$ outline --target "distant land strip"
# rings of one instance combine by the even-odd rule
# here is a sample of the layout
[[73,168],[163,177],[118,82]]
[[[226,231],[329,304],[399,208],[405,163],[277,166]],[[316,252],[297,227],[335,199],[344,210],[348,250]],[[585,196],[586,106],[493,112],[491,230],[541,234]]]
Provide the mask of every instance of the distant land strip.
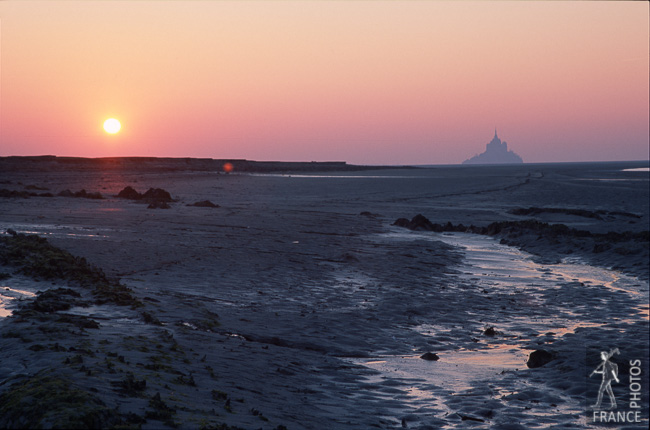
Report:
[[241,159],[183,158],[135,157],[112,157],[100,158],[62,157],[50,155],[43,156],[14,156],[0,157],[0,171],[19,171],[23,172],[36,171],[95,171],[122,170],[146,172],[200,171],[213,172],[223,172],[225,164],[231,164],[233,172],[269,173],[276,172],[307,172],[340,171],[358,171],[382,169],[411,168],[410,166],[374,166],[352,165],[342,161],[314,162],[256,161]]

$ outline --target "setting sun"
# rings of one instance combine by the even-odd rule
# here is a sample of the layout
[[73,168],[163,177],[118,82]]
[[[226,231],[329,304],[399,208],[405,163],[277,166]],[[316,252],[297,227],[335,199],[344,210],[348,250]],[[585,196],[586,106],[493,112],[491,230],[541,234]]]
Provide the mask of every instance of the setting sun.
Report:
[[103,127],[106,132],[110,134],[114,134],[118,132],[121,128],[121,124],[118,120],[113,118],[109,118],[104,122]]

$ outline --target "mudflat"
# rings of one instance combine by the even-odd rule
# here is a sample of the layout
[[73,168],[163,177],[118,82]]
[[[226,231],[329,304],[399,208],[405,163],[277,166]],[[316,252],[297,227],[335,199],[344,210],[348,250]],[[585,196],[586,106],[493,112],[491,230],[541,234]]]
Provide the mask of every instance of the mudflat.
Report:
[[[0,172],[0,298],[0,427],[126,427],[343,429],[374,428],[528,428],[553,426],[592,428],[591,412],[585,405],[594,403],[599,381],[587,376],[598,363],[598,351],[619,347],[622,357],[648,360],[648,235],[650,191],[647,171],[628,170],[647,167],[647,162],[500,165],[496,166],[445,166],[428,168],[221,174],[209,170],[106,168],[9,169]],[[400,217],[410,221],[419,214],[440,228],[393,225]],[[613,387],[621,409],[629,406],[624,383]],[[533,351],[545,351],[549,357],[541,366],[528,366]],[[152,188],[153,199],[117,197],[128,186],[138,197]],[[647,428],[648,398],[644,398],[644,421],[630,425]],[[48,241],[35,243],[24,235],[36,235]]]

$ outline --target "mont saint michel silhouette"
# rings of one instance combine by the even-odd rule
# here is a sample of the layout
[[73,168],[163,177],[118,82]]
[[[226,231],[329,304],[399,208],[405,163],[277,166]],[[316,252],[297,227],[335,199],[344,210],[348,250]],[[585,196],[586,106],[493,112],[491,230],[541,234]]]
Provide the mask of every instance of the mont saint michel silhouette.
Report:
[[499,138],[496,130],[493,138],[486,146],[486,150],[484,152],[464,161],[462,164],[508,164],[523,163],[522,158],[514,152],[508,149],[505,141],[502,142]]

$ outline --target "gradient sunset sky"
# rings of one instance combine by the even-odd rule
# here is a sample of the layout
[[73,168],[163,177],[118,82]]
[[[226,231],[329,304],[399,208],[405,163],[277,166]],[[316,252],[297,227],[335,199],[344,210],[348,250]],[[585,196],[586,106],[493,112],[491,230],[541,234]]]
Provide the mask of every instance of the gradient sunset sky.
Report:
[[[359,164],[454,164],[483,151],[497,127],[501,138],[527,162],[648,160],[649,140],[649,6],[647,2],[594,2],[284,1],[199,1],[195,2],[153,1],[9,1],[0,3],[0,155],[121,156],[201,157],[301,161],[339,160]],[[101,125],[109,116],[121,120],[122,130],[113,136],[104,132]]]

